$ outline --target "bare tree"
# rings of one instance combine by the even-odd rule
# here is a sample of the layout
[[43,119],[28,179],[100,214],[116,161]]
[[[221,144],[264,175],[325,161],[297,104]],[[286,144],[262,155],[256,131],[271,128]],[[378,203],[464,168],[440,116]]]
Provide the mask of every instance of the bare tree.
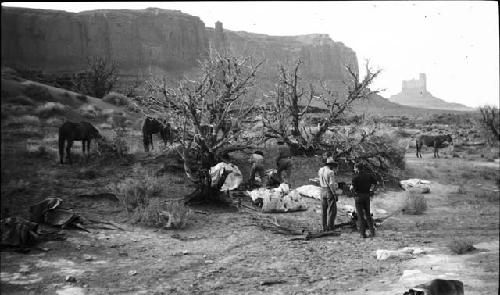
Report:
[[100,98],[104,97],[108,93],[112,90],[118,78],[117,76],[118,72],[118,67],[116,62],[99,56],[95,56],[87,59],[88,68],[85,71],[78,74],[72,79],[76,89],[85,93],[85,94]]
[[499,108],[492,106],[491,106],[486,105],[479,108],[480,111],[482,116],[481,118],[481,122],[485,129],[489,131],[492,136],[498,141],[500,141],[500,121]]
[[[365,75],[361,81],[357,73],[349,67],[345,67],[349,78],[343,83],[346,87],[346,95],[342,96],[339,92],[329,89],[325,83],[320,83],[319,90],[315,90],[312,84],[308,84],[308,91],[304,90],[299,73],[302,62],[299,60],[291,71],[287,71],[283,66],[279,66],[280,78],[272,95],[275,99],[273,105],[262,113],[267,138],[277,138],[286,142],[295,154],[303,154],[310,155],[330,151],[335,159],[343,158],[349,162],[363,163],[379,176],[381,180],[393,179],[397,175],[395,167],[404,168],[404,149],[391,139],[383,135],[377,123],[363,120],[362,124],[348,125],[345,117],[355,102],[367,100],[379,90],[371,90],[370,86],[381,71],[380,70],[372,71],[367,61]],[[306,116],[312,102],[321,102],[326,106],[326,111],[316,127],[306,125]]]
[[[279,67],[280,78],[275,92],[271,94],[275,97],[274,105],[267,111],[263,111],[264,122],[266,129],[266,136],[269,138],[278,138],[284,140],[292,149],[296,153],[315,153],[323,149],[322,138],[326,131],[339,123],[339,119],[343,117],[355,101],[366,99],[379,91],[372,91],[369,87],[375,78],[379,75],[380,71],[372,72],[367,63],[366,68],[366,75],[360,83],[358,75],[350,67],[346,67],[349,77],[348,81],[343,81],[347,89],[347,97],[341,97],[337,91],[333,91],[328,88],[325,83],[321,83],[321,93],[316,91],[310,82],[308,86],[308,91],[304,91],[299,74],[302,61],[299,60],[291,72],[287,72],[281,64]],[[323,102],[327,110],[327,115],[323,117],[317,129],[305,126],[305,117],[311,104],[314,100]],[[292,128],[290,133],[287,127],[291,125]]]
[[242,99],[250,88],[254,84],[257,71],[263,61],[255,64],[248,58],[223,57],[217,54],[212,56],[201,64],[201,76],[193,80],[186,78],[179,82],[178,87],[170,87],[165,79],[147,82],[151,96],[149,98],[153,105],[160,106],[170,115],[178,114],[181,119],[175,122],[180,133],[180,145],[178,152],[184,161],[184,166],[187,177],[197,185],[197,189],[190,198],[209,198],[217,192],[217,185],[212,184],[208,170],[217,163],[221,154],[244,148],[238,141],[238,136],[241,130],[236,128],[235,122],[243,120],[254,108]]

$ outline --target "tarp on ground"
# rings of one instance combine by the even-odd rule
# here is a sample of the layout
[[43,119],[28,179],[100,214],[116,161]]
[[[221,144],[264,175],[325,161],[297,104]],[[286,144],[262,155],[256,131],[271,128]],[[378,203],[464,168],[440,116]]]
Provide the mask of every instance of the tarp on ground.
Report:
[[209,172],[211,177],[212,184],[218,183],[223,174],[224,170],[228,171],[232,171],[227,177],[224,183],[220,189],[220,191],[234,190],[242,183],[243,179],[241,172],[237,166],[230,163],[221,162],[211,168]]
[[303,202],[299,193],[295,190],[289,191],[287,184],[283,184],[278,188],[272,189],[268,189],[262,188],[254,190],[248,192],[254,203],[262,202],[262,212],[271,213],[279,213],[300,211],[307,210],[307,205]]
[[300,195],[307,197],[318,199],[320,200],[321,198],[321,188],[315,185],[307,184],[309,185],[304,185],[296,189]]
[[414,178],[414,179],[403,180],[399,182],[401,186],[404,190],[409,191],[421,193],[430,193],[430,184],[431,182],[427,180],[419,179]]

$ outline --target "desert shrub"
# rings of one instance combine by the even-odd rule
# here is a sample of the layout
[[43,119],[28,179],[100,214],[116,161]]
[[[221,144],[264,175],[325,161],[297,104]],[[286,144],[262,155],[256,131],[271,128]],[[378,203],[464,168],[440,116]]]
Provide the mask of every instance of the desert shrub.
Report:
[[1,97],[4,98],[11,97],[15,97],[22,94],[23,92],[23,85],[14,81],[8,80],[7,80],[2,77],[1,84]]
[[113,191],[120,201],[122,205],[127,212],[132,214],[132,221],[148,225],[171,228],[180,228],[184,226],[189,214],[189,210],[179,201],[166,198],[165,184],[169,182],[164,179],[155,177],[147,173],[135,178],[127,178],[114,186]]
[[48,148],[44,145],[39,145],[35,150],[31,151],[30,152],[30,156],[32,156],[36,158],[51,158],[51,155]]
[[464,238],[455,238],[448,244],[448,248],[455,254],[461,255],[471,251],[475,249],[471,240]]
[[408,138],[412,136],[412,134],[406,130],[401,128],[400,128],[396,131],[396,135],[399,137],[404,138]]
[[36,104],[32,99],[24,95],[20,94],[20,95],[13,97],[8,97],[5,101],[5,102],[10,103],[21,105],[26,105],[31,106]]
[[77,174],[77,178],[82,179],[94,179],[100,175],[95,171],[95,170],[87,168],[86,168],[79,170]]
[[114,105],[121,106],[125,106],[129,104],[129,98],[126,96],[122,94],[115,92],[111,92],[102,98],[103,101],[110,103]]
[[48,127],[60,127],[65,122],[62,119],[53,117],[46,120],[44,125]]
[[53,100],[53,98],[48,89],[44,87],[38,85],[30,84],[25,88],[24,93],[27,96],[37,101],[49,101]]
[[8,103],[2,103],[1,107],[3,115],[12,116],[12,117],[24,115],[29,114],[33,114],[35,110],[35,106],[21,105],[14,104]]
[[79,109],[79,110],[83,117],[90,119],[94,119],[95,118],[100,114],[100,110],[95,105],[89,104],[83,104]]
[[402,211],[406,214],[415,215],[419,215],[423,213],[427,208],[427,202],[425,198],[422,194],[415,192],[410,192],[407,192],[407,195],[405,201],[404,200]]
[[498,192],[490,191],[483,191],[476,193],[474,196],[476,200],[480,200],[484,201],[493,202],[497,203],[500,198]]
[[60,103],[56,102],[46,102],[46,103],[40,106],[36,109],[36,113],[42,118],[48,118],[59,115],[63,115],[66,109],[66,106]]
[[82,102],[86,102],[88,101],[88,97],[86,95],[80,94],[75,97]]
[[23,115],[23,116],[11,118],[6,125],[11,127],[18,126],[20,127],[25,126],[39,126],[40,124],[40,120],[37,116],[29,115]]
[[126,130],[124,129],[119,128],[114,130],[115,134],[113,140],[113,144],[116,150],[116,152],[121,159],[124,155],[128,153],[128,145],[126,139]]
[[97,56],[93,57],[87,59],[88,67],[85,71],[74,74],[72,79],[73,87],[76,91],[81,92],[94,97],[101,98],[110,92],[113,88],[118,79],[118,68],[116,62]]
[[136,103],[130,102],[127,106],[126,108],[128,110],[126,111],[138,113],[140,112],[140,108],[138,107]]

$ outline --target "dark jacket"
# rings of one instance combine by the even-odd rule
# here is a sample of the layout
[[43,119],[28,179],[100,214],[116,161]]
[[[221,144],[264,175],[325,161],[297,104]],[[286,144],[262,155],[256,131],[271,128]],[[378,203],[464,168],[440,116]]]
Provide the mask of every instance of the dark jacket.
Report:
[[352,182],[353,188],[356,193],[370,193],[370,189],[372,185],[376,185],[377,181],[374,176],[366,172],[361,172],[353,178]]

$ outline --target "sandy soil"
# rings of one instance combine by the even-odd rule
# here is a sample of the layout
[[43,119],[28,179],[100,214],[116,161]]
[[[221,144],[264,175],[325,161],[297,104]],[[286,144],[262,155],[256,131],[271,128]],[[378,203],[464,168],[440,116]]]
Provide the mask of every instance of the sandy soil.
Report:
[[[291,240],[292,236],[277,234],[257,226],[268,218],[276,217],[278,222],[312,230],[320,229],[320,201],[306,198],[309,209],[302,212],[275,214],[264,214],[247,209],[224,206],[195,206],[186,228],[182,230],[167,230],[143,227],[129,223],[129,218],[117,202],[105,199],[82,198],[78,195],[109,192],[107,185],[128,177],[135,177],[145,169],[157,172],[168,159],[159,157],[157,152],[148,155],[138,152],[131,161],[78,162],[72,166],[58,164],[56,156],[17,153],[20,138],[2,136],[2,214],[7,207],[10,215],[27,216],[28,206],[47,197],[54,196],[63,198],[65,206],[73,208],[84,216],[117,222],[124,230],[91,229],[90,233],[64,229],[67,240],[45,242],[28,254],[1,252],[1,294],[279,294],[402,294],[405,289],[433,278],[440,277],[463,280],[467,294],[496,294],[498,290],[498,263],[499,203],[497,186],[498,170],[470,164],[487,162],[458,159],[432,159],[430,153],[417,160],[413,153],[407,155],[407,168],[413,172],[412,176],[431,180],[431,194],[424,195],[429,207],[424,214],[414,216],[397,213],[381,224],[374,239],[363,239],[350,228],[342,228],[340,236],[303,241]],[[374,212],[398,213],[406,193],[397,190],[379,191],[371,204]],[[408,246],[433,248],[432,253],[377,261],[375,253],[379,249],[394,250]],[[292,186],[304,184],[317,173],[317,159],[297,158],[296,163],[301,170],[293,175]],[[453,255],[446,246],[454,238],[472,239],[478,250],[462,256]],[[169,189],[172,197],[182,196],[191,190],[181,175],[170,175]],[[354,204],[352,199],[340,197],[339,206]],[[95,177],[85,177],[85,171],[95,171]],[[339,213],[337,222],[345,221],[347,217]],[[66,282],[66,276],[74,276],[75,282]],[[75,147],[73,152],[78,160],[79,148]],[[459,185],[465,185],[465,192],[460,192]],[[338,180],[348,180],[350,176],[341,176]],[[248,169],[242,169],[245,176]]]

